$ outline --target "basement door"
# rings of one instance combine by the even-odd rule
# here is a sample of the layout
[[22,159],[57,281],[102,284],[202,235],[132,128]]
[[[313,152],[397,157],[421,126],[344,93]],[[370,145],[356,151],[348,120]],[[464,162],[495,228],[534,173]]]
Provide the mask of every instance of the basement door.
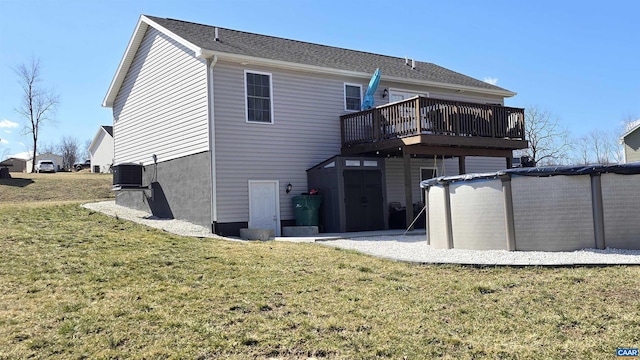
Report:
[[273,229],[276,236],[280,236],[280,211],[278,191],[279,187],[279,181],[275,180],[249,180],[249,228],[260,229]]
[[384,229],[385,224],[384,219],[382,177],[382,172],[378,170],[349,170],[344,172],[345,209],[346,215],[346,231],[367,231]]

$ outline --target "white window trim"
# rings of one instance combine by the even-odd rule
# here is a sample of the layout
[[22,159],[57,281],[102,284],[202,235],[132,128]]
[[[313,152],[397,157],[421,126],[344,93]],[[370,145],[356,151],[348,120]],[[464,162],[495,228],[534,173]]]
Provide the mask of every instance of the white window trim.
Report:
[[[273,77],[272,73],[250,70],[244,69],[244,80],[243,84],[244,90],[244,99],[245,107],[244,105],[245,113],[245,122],[249,124],[257,124],[270,125],[275,123],[273,99]],[[270,99],[270,122],[249,121],[248,117],[248,105],[247,98],[248,100],[247,81],[247,73],[263,75],[269,75]]]
[[347,101],[346,86],[350,86],[357,87],[360,89],[360,103],[362,103],[363,99],[362,86],[361,84],[349,83],[344,82],[346,83],[343,83],[343,96],[344,110],[347,112],[356,112],[361,111],[360,109],[356,110],[353,110],[347,109]]
[[391,100],[391,96],[395,93],[396,94],[400,94],[413,95],[409,97],[411,97],[419,95],[429,98],[430,96],[429,92],[421,92],[413,90],[400,89],[396,88],[389,88],[389,93],[387,97],[387,98],[390,104]]

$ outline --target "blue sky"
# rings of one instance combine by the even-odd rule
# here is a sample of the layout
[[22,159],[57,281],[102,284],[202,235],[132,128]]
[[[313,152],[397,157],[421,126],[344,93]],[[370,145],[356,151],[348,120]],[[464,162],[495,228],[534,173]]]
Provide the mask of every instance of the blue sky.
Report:
[[640,118],[640,2],[632,0],[588,1],[415,1],[409,2],[377,1],[313,1],[307,0],[237,1],[225,0],[179,1],[157,0],[0,0],[0,156],[27,151],[31,140],[20,133],[25,123],[14,110],[20,104],[21,92],[14,69],[19,64],[29,62],[32,56],[41,58],[44,84],[61,95],[55,123],[42,127],[39,145],[57,144],[64,135],[74,136],[83,144],[95,135],[100,125],[112,124],[111,109],[102,108],[101,104],[140,15],[166,17],[299,40],[431,62],[479,79],[494,79],[497,85],[519,94],[506,100],[506,106],[524,107],[537,106],[554,114],[577,137],[596,129],[613,130],[620,126],[621,121]]

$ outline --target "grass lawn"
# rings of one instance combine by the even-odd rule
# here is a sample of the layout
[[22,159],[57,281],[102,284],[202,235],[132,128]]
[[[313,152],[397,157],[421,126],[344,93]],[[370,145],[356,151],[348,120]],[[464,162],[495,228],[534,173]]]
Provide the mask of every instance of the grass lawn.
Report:
[[81,172],[35,173],[11,173],[12,179],[0,179],[0,203],[22,203],[48,201],[89,201],[95,199],[106,199],[115,197],[111,190],[112,174],[93,174],[89,172],[83,171]]
[[456,266],[422,266],[389,261],[318,245],[271,242],[229,242],[213,239],[184,238],[80,208],[80,200],[110,197],[110,177],[87,174],[29,174],[11,181],[33,182],[20,187],[0,182],[0,359],[43,358],[82,359],[169,359],[326,358],[453,359],[490,358],[495,359],[614,358],[616,347],[640,347],[640,267],[622,266],[598,268],[476,268]]

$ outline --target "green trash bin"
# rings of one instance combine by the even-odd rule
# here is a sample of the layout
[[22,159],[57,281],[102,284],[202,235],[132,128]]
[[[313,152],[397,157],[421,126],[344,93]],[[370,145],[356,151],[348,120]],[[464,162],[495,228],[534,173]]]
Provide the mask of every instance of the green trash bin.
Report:
[[294,206],[296,226],[319,226],[319,210],[322,199],[322,196],[318,195],[300,195],[292,198]]

